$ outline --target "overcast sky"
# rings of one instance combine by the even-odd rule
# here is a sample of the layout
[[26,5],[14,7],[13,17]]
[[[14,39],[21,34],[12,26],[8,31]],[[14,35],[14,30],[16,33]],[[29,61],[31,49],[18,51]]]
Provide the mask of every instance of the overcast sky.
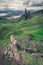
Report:
[[19,10],[24,9],[25,9],[25,7],[28,9],[35,9],[35,10],[39,9],[43,9],[43,0],[0,0],[0,9],[8,8],[11,9],[21,9]]

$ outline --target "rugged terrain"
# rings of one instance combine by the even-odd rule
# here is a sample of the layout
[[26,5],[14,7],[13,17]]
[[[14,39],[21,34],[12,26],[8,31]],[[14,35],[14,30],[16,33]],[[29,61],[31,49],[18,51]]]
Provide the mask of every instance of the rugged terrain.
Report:
[[[8,44],[10,44],[10,35],[15,35],[15,36],[17,40],[17,42],[18,46],[17,44],[18,49],[21,53],[23,58],[24,65],[43,65],[43,53],[42,55],[43,51],[43,14],[41,13],[34,14],[36,13],[32,14],[31,13],[31,17],[33,18],[25,20],[25,18],[23,17],[20,18],[15,20],[16,19],[9,19],[11,20],[6,19],[0,20],[0,49],[3,51],[4,51],[5,48],[8,48]],[[11,65],[9,61],[5,60],[6,64],[7,65]],[[3,54],[3,52],[1,52],[0,53],[1,54]],[[15,65],[16,65],[16,64],[15,63]]]

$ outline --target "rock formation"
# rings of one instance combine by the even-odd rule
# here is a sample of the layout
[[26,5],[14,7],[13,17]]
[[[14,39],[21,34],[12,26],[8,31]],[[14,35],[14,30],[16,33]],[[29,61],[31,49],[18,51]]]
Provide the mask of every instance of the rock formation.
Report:
[[10,38],[11,43],[9,45],[9,50],[8,48],[5,52],[5,58],[12,61],[13,64],[16,63],[14,64],[21,65],[22,61],[22,59],[21,55],[18,50],[16,45],[17,43],[17,41],[14,35],[11,35]]

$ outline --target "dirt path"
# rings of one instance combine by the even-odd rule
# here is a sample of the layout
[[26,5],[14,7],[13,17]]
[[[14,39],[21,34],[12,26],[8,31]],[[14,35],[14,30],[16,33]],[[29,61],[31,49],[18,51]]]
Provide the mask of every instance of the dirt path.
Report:
[[25,49],[26,53],[28,53],[34,55],[43,57],[43,53],[38,51],[35,52],[35,51],[29,49]]

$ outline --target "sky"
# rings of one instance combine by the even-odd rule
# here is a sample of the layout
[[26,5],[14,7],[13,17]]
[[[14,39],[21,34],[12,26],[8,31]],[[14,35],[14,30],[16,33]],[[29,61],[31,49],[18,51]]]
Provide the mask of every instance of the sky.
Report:
[[30,10],[30,9],[34,10],[38,10],[43,9],[43,0],[0,0],[0,9],[8,9],[6,8],[10,9],[19,10],[24,10],[26,8]]

